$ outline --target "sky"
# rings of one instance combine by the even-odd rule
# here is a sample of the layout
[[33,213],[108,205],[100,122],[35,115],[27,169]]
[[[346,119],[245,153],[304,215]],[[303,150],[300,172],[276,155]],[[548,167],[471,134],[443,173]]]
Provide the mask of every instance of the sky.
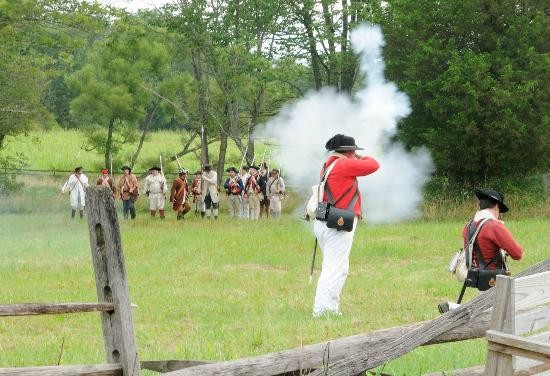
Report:
[[134,12],[138,10],[144,8],[151,9],[156,7],[160,7],[165,4],[173,2],[173,0],[99,0],[100,3],[126,9],[127,11]]

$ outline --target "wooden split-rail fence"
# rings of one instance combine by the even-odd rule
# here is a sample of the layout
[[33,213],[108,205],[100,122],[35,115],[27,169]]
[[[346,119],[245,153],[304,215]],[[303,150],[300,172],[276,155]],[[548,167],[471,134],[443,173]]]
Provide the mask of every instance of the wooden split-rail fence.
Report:
[[[139,376],[144,368],[174,376],[193,375],[248,375],[252,376],[293,374],[328,375],[357,375],[407,353],[420,346],[451,342],[483,337],[491,324],[491,310],[496,289],[492,289],[460,307],[430,321],[386,329],[264,355],[222,362],[211,362],[188,360],[141,361],[138,356],[125,268],[117,215],[111,192],[107,187],[89,187],[86,202],[92,259],[94,268],[98,302],[91,303],[23,304],[0,305],[0,316],[10,316],[96,312],[100,313],[107,365],[89,365],[0,368],[0,375],[33,376],[37,375],[52,376]],[[541,306],[535,311],[517,313],[515,320],[533,328],[539,325],[550,325],[550,307]],[[519,277],[531,276],[550,271],[550,258],[520,273]],[[490,340],[496,344],[502,339],[497,332]],[[491,351],[509,352],[499,347],[490,347]],[[538,370],[543,369],[547,364],[537,364]],[[531,296],[536,301],[539,296]]]

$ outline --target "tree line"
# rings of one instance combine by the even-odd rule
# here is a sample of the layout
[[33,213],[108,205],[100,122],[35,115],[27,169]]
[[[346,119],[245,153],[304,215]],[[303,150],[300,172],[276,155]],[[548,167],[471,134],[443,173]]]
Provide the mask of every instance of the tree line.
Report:
[[[131,164],[135,163],[149,132],[155,129],[183,129],[191,136],[183,141],[179,155],[195,152],[203,164],[214,162],[221,177],[229,142],[234,142],[249,162],[253,159],[255,127],[279,112],[280,108],[310,91],[330,87],[351,95],[364,78],[359,72],[357,56],[350,50],[350,32],[361,22],[380,24],[385,35],[386,76],[411,98],[413,113],[401,122],[396,138],[411,148],[427,146],[434,157],[437,175],[455,183],[476,184],[495,178],[519,178],[549,171],[550,161],[549,87],[548,6],[543,1],[477,0],[458,2],[419,0],[372,1],[364,0],[179,0],[159,8],[132,14],[96,3],[77,0],[7,0],[0,2],[0,153],[8,137],[40,127],[57,126],[82,129],[86,137],[82,147],[102,154],[106,167],[124,143],[136,145]],[[0,162],[4,166],[24,161],[24,157],[0,154]],[[208,149],[213,142],[219,142],[219,150]]]

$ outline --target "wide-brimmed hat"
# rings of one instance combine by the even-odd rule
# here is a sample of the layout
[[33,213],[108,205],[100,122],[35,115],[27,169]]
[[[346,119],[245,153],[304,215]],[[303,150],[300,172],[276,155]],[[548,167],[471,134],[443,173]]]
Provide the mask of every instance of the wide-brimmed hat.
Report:
[[155,170],[160,172],[161,170],[161,168],[157,166],[154,166],[150,168],[149,171]]
[[360,150],[364,150],[364,148],[358,147],[355,143],[355,138],[341,134],[337,134],[330,139],[326,142],[325,147],[328,151],[343,151]]
[[489,199],[494,201],[498,204],[500,213],[504,213],[510,210],[509,209],[508,207],[504,202],[504,196],[500,193],[498,191],[492,190],[475,190],[475,193],[479,200],[480,199]]
[[131,173],[132,169],[128,166],[126,165],[121,168],[122,171],[127,170],[129,170]]
[[233,172],[238,173],[238,171],[235,167],[231,167],[227,169],[226,172]]

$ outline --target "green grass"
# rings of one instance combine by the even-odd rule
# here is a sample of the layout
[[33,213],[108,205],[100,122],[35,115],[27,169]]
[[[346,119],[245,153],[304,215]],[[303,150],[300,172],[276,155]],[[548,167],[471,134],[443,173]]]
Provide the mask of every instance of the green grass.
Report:
[[[460,247],[461,221],[420,221],[397,225],[359,226],[352,251],[350,274],[342,295],[341,307],[344,314],[341,318],[315,320],[310,316],[316,284],[308,285],[308,271],[313,241],[312,234],[306,223],[288,215],[279,222],[262,221],[255,223],[228,220],[223,214],[219,222],[209,222],[191,216],[184,222],[177,222],[171,212],[165,222],[150,220],[143,210],[144,200],[140,200],[142,209],[136,222],[122,222],[121,228],[131,299],[139,307],[133,311],[140,359],[184,359],[225,360],[277,351],[378,329],[431,319],[438,316],[436,305],[443,300],[456,299],[461,286],[444,270],[452,251]],[[56,199],[50,186],[45,182],[27,190],[26,194],[0,203],[0,261],[0,303],[96,301],[95,288],[86,222],[68,219],[68,199]],[[99,316],[92,313],[55,316],[0,318],[0,367],[57,364],[62,341],[64,346],[61,364],[92,364],[105,362]],[[395,375],[415,375],[430,371],[459,368],[484,363],[485,347],[483,339],[421,348],[387,365],[383,371]],[[517,272],[547,257],[547,245],[550,241],[547,220],[530,219],[506,223],[526,250],[525,260],[512,263],[513,272]],[[476,294],[469,290],[465,299],[470,299]]]
[[[74,130],[53,129],[45,131],[34,131],[26,135],[10,136],[6,137],[6,146],[3,152],[7,155],[12,155],[16,152],[23,152],[29,161],[26,168],[42,170],[72,170],[78,165],[82,166],[89,171],[98,171],[104,166],[104,156],[96,151],[87,151],[80,148],[84,141],[82,131]],[[177,163],[167,161],[171,156],[182,150],[190,136],[187,132],[165,131],[156,131],[149,134],[134,168],[137,171],[144,171],[153,165],[159,163],[159,155],[163,156],[164,167],[168,173],[177,171]],[[133,144],[123,145],[121,152],[113,158],[113,168],[119,168],[128,163],[137,146],[137,142]],[[228,166],[232,164],[238,166],[242,160],[242,155],[233,142],[229,142],[226,160]],[[200,154],[190,153],[180,158],[180,163],[189,170],[195,170],[199,168]],[[209,155],[212,161],[218,161],[219,142],[209,145]],[[261,160],[265,147],[257,142],[256,154],[257,162]],[[200,143],[197,138],[194,145]]]

